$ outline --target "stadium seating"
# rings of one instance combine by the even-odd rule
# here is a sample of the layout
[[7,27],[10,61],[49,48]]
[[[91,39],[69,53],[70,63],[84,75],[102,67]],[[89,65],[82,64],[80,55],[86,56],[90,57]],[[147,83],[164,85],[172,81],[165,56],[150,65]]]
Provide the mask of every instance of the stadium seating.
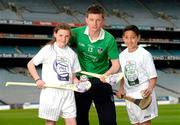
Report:
[[173,55],[175,55],[179,56],[180,54],[180,50],[169,50],[167,51]]
[[19,49],[22,53],[31,54],[35,55],[40,49],[40,47],[36,46],[19,46]]
[[[0,0],[0,27],[1,25],[0,34],[0,62],[6,62],[5,67],[0,64],[0,100],[10,103],[38,102],[39,92],[36,88],[30,87],[5,87],[4,84],[7,81],[14,81],[33,82],[31,78],[27,75],[26,62],[36,54],[43,45],[52,39],[52,31],[53,27],[61,23],[67,23],[74,27],[84,25],[85,12],[88,6],[93,3],[100,4],[105,9],[106,15],[106,28],[117,38],[118,46],[123,49],[122,39],[119,40],[122,34],[122,30],[126,25],[133,24],[137,25],[141,30],[143,42],[139,44],[148,44],[146,48],[153,56],[156,61],[162,61],[167,63],[167,67],[160,70],[161,64],[157,66],[158,72],[158,85],[156,89],[158,96],[165,96],[169,95],[175,97],[179,97],[180,95],[176,92],[180,92],[179,74],[173,71],[179,69],[179,64],[174,65],[170,62],[180,62],[180,38],[179,34],[180,30],[180,2],[177,0],[166,0],[162,2],[162,0],[108,0],[83,0],[26,0],[22,1],[18,0]],[[21,68],[17,67],[17,63],[21,65]],[[173,69],[166,69],[173,65]],[[11,67],[9,67],[9,62],[11,62]],[[22,60],[18,60],[20,57]],[[167,58],[172,57],[174,58]]]
[[1,10],[0,13],[1,17],[0,15],[0,19],[4,20],[5,19],[18,20],[18,19],[17,15],[13,12],[9,10]]
[[180,71],[179,69],[177,73],[173,73],[178,69],[167,69],[169,68],[162,70],[158,70],[158,83],[159,85],[164,87],[165,88],[160,87],[156,87],[156,92],[158,96],[163,96],[167,95],[175,97],[179,97],[179,94],[177,93],[180,93],[180,88],[179,83],[180,79],[179,75],[180,77]]
[[36,0],[22,2],[17,0],[14,0],[10,2],[2,0],[0,7],[1,7],[0,14],[1,14],[0,19],[9,19],[30,20],[32,21],[37,20],[44,21],[71,22],[75,22],[84,23],[84,16],[86,8],[91,4],[96,3],[101,4],[105,8],[107,15],[107,25],[122,25],[135,24],[141,26],[145,26],[168,27],[172,27],[176,28],[180,27],[180,17],[178,11],[180,13],[179,2],[175,0],[166,0],[166,3],[159,0],[154,0],[149,2],[145,2],[141,0],[136,1],[130,0],[122,0],[100,1],[94,1],[89,0],[85,1],[75,0],[77,1],[71,0],[68,1],[64,0],[59,1],[57,0],[40,0],[36,1]]
[[8,54],[17,53],[16,49],[14,48],[16,47],[10,46],[0,46],[0,54],[4,54],[2,53]]
[[33,87],[25,87],[13,86],[5,87],[5,82],[9,81],[24,82],[33,82],[32,79],[23,73],[22,73],[23,71],[22,70],[24,69],[17,69],[22,71],[22,72],[17,71],[16,72],[17,68],[13,70],[14,69],[8,69],[0,68],[0,74],[1,72],[0,79],[0,99],[8,104],[17,104],[15,103],[21,104],[27,102],[32,102],[37,103],[39,99],[39,90],[37,88]]
[[149,48],[151,49],[146,49],[154,56],[159,56],[170,55],[172,54],[168,53],[168,51],[164,49],[155,49]]

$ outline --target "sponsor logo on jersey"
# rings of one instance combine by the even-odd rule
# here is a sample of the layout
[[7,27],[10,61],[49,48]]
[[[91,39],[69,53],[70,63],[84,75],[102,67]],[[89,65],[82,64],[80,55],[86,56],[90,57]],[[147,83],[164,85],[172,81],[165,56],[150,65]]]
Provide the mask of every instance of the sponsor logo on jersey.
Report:
[[150,115],[144,116],[144,119],[146,119],[150,117],[151,117],[151,113]]

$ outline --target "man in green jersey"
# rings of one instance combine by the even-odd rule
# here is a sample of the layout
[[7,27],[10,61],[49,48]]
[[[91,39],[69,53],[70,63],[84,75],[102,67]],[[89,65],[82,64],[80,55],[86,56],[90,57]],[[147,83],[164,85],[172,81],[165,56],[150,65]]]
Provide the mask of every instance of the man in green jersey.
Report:
[[[84,26],[76,28],[72,30],[73,36],[72,34],[71,44],[75,44],[76,48],[76,49],[82,70],[85,71],[101,74],[108,75],[116,73],[119,69],[120,65],[119,66],[118,56],[119,54],[117,44],[113,36],[102,28],[104,24],[104,11],[102,7],[98,5],[91,5],[87,10],[87,14],[85,19],[87,26]],[[94,102],[98,115],[100,125],[117,125],[116,120],[116,115],[112,89],[111,85],[105,83],[105,79],[102,77],[99,79],[93,77],[89,77],[90,82],[92,83],[92,87],[91,88],[88,92],[84,93],[75,93],[77,110],[77,125],[89,125],[89,120],[88,115],[92,101]],[[110,63],[111,61],[111,65],[110,67]]]

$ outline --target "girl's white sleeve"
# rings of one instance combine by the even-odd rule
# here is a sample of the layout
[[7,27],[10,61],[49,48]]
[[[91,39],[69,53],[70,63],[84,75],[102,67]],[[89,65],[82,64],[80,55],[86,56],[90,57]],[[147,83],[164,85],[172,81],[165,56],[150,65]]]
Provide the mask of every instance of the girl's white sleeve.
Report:
[[81,69],[80,64],[78,59],[77,54],[74,54],[74,60],[72,68],[72,73],[75,73],[81,71]]
[[43,63],[44,60],[47,55],[49,47],[47,44],[46,46],[45,46],[42,48],[40,50],[33,58],[32,60],[33,62],[36,66]]

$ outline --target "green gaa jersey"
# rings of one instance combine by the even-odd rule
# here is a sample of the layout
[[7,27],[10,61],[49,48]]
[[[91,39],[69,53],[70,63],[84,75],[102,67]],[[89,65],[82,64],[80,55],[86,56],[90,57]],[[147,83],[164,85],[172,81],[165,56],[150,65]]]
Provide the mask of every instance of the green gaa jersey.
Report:
[[118,59],[119,52],[118,49],[117,44],[114,38],[111,34],[106,31],[104,31],[104,39],[98,41],[93,43],[91,42],[88,35],[84,33],[86,26],[85,26],[73,29],[72,30],[72,37],[70,41],[70,44],[74,44],[76,48],[76,50],[79,60],[82,70],[90,72],[102,74],[106,72],[109,68],[109,59]]

